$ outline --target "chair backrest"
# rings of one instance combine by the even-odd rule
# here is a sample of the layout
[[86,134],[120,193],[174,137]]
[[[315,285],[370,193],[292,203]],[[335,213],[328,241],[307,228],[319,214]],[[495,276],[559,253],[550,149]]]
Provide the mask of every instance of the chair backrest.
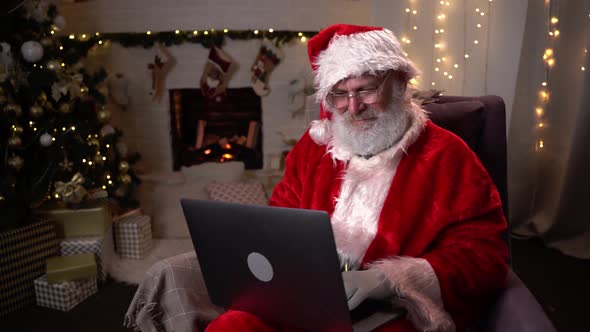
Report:
[[506,124],[505,105],[503,99],[497,96],[466,97],[458,96],[439,96],[434,103],[425,104],[424,108],[429,112],[430,119],[436,124],[454,133],[464,140],[479,158],[490,175],[498,190],[502,201],[505,216],[508,221],[507,165]]

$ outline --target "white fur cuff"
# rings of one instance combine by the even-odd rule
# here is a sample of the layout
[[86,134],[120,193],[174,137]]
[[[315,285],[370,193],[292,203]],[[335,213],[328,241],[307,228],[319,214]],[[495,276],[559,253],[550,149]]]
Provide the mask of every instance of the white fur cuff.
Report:
[[371,264],[370,268],[378,269],[384,273],[392,286],[394,293],[398,295],[393,300],[394,304],[404,307],[408,313],[408,318],[419,331],[430,331],[453,332],[457,329],[450,315],[444,309],[437,276],[431,266],[425,259],[406,257],[396,257],[390,259],[382,260],[375,263]]

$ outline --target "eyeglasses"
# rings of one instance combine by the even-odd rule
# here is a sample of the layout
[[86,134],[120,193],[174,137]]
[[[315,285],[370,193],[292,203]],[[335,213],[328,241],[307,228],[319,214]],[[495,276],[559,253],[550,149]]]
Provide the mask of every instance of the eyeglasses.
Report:
[[379,97],[383,87],[391,72],[390,70],[383,80],[378,88],[370,89],[365,89],[354,92],[338,93],[334,93],[330,92],[326,98],[326,102],[332,107],[340,110],[344,109],[348,107],[350,98],[355,97],[360,99],[363,104],[369,104],[376,103],[379,99]]

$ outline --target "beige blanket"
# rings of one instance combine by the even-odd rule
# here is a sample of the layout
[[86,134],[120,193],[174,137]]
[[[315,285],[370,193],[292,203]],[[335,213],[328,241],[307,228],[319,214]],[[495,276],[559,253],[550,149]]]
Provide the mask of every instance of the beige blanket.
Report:
[[153,265],[146,273],[143,280],[140,284],[125,316],[124,325],[137,331],[148,332],[172,331],[179,332],[194,332],[203,331],[207,324],[221,313],[223,309],[211,303],[205,286],[195,252],[193,251],[162,260]]

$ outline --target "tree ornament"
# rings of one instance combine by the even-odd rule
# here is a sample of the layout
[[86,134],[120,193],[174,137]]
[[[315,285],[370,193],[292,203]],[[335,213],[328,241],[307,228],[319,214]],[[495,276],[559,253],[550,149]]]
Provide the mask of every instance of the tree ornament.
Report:
[[71,162],[65,155],[64,160],[65,161],[60,162],[59,165],[64,171],[71,172],[73,169],[73,162]]
[[165,81],[166,77],[176,63],[176,60],[173,55],[169,52],[167,48],[159,43],[156,44],[159,50],[167,60],[166,62],[162,62],[160,56],[156,55],[155,60],[153,64],[149,63],[147,68],[151,70],[152,82],[152,95],[153,93],[152,101],[156,101],[161,102],[165,89]]
[[106,125],[102,127],[100,132],[101,136],[101,137],[105,137],[111,135],[112,135],[115,133],[115,129],[109,124],[106,124]]
[[228,74],[234,62],[229,55],[220,48],[215,46],[210,49],[209,55],[200,80],[200,85],[201,93],[211,101],[220,102],[224,99],[228,82]]
[[83,186],[85,180],[81,173],[76,173],[69,182],[55,181],[55,194],[59,195],[64,202],[76,204],[82,202],[87,195],[88,194],[86,190]]
[[120,176],[120,180],[122,183],[127,185],[131,183],[132,179],[130,175],[128,174],[124,174]]
[[41,44],[39,42],[30,40],[22,44],[21,48],[21,52],[24,59],[30,63],[34,63],[40,60],[43,56],[43,48]]
[[104,124],[108,123],[111,118],[111,111],[108,109],[103,109],[97,112],[97,118],[99,122]]
[[71,112],[72,110],[72,108],[70,104],[66,102],[62,103],[61,103],[59,107],[59,111],[64,114],[67,114]]
[[121,161],[119,164],[118,168],[121,173],[126,174],[129,170],[130,166],[129,166],[128,162],[124,161]]
[[62,68],[60,62],[56,60],[51,60],[47,62],[47,68],[54,71],[61,71]]
[[22,157],[18,156],[13,156],[8,159],[8,165],[17,171],[20,171],[22,168],[24,164],[24,161]]
[[30,109],[30,115],[34,118],[39,118],[43,115],[44,111],[42,107],[36,104],[34,104]]
[[19,136],[13,135],[15,136],[10,137],[7,142],[8,146],[13,149],[20,147],[22,144],[22,140]]
[[283,58],[282,51],[268,40],[264,40],[260,48],[257,56],[251,68],[251,74],[252,72],[251,81],[252,87],[258,96],[265,96],[269,94],[270,90],[268,86],[269,76],[270,74]]
[[55,17],[53,21],[53,25],[56,31],[57,30],[63,30],[66,26],[66,21],[64,17],[60,15],[59,15]]
[[41,135],[39,139],[41,145],[45,147],[49,147],[53,142],[53,138],[50,134],[46,133],[45,133]]

